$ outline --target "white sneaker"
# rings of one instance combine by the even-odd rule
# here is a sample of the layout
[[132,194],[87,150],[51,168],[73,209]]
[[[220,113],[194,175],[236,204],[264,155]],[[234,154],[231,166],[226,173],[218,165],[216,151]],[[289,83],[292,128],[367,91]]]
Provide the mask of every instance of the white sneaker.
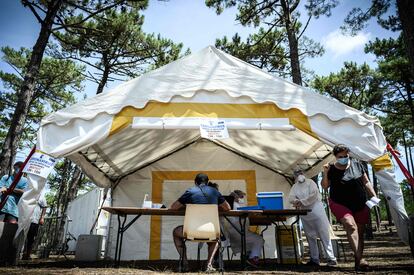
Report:
[[335,260],[330,260],[327,262],[327,266],[336,266],[337,265],[337,261]]
[[208,264],[205,272],[208,273],[212,273],[216,272],[216,269],[210,264]]

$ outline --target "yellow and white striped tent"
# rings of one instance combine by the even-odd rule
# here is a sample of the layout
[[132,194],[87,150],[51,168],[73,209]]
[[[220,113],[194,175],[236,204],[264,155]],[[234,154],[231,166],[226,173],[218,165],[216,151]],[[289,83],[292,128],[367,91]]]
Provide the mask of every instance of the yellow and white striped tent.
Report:
[[[305,169],[308,176],[315,176],[321,169],[322,165],[332,160],[331,149],[334,144],[343,143],[349,146],[354,157],[371,163],[376,171],[382,190],[388,199],[401,238],[407,242],[407,215],[404,208],[402,193],[394,177],[391,161],[386,152],[386,142],[378,119],[300,86],[269,74],[213,47],[209,46],[197,53],[190,55],[131,80],[111,90],[49,115],[42,120],[38,136],[37,149],[56,157],[67,157],[79,165],[85,173],[99,186],[112,188],[113,206],[140,206],[145,193],[150,194],[153,202],[171,203],[188,187],[192,185],[194,176],[198,171],[205,171],[212,180],[220,183],[220,190],[225,194],[235,188],[247,191],[249,204],[255,204],[255,192],[260,191],[282,191],[287,195],[290,188],[289,179],[293,168],[298,165]],[[122,259],[177,258],[171,239],[171,229],[182,220],[175,218],[144,217],[125,233]],[[201,139],[197,121],[216,118],[225,120],[229,129],[230,138],[218,140]],[[33,198],[45,181],[33,175],[29,175],[33,191],[25,193],[22,204],[28,209],[33,206]],[[107,255],[113,257],[114,251],[117,221],[112,217]],[[270,231],[266,245],[271,256],[272,240]],[[23,210],[23,219],[29,210]]]

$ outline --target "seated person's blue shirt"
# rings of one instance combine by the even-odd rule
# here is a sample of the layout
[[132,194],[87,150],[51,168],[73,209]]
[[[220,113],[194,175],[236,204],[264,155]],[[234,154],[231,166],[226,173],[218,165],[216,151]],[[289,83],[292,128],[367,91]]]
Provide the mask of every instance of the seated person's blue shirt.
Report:
[[[14,193],[11,193],[8,198],[6,202],[6,203],[1,211],[2,213],[6,213],[11,215],[17,218],[19,217],[17,204],[21,196]],[[14,178],[13,176],[4,175],[1,179],[0,182],[0,188],[4,187],[8,188],[12,183]],[[16,189],[20,189],[24,190],[26,189],[28,185],[28,181],[25,177],[21,177],[15,188]]]
[[225,201],[223,197],[220,192],[216,189],[207,185],[203,184],[200,184],[202,185],[192,187],[186,190],[184,194],[177,200],[183,205],[188,204],[216,204],[220,205],[221,204]]

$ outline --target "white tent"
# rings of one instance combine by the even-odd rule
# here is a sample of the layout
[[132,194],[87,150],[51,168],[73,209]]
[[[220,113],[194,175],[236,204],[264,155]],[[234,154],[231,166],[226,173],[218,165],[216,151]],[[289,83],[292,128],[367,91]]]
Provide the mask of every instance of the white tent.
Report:
[[[151,194],[153,202],[169,203],[189,186],[195,173],[201,170],[206,171],[214,181],[219,181],[222,188],[228,189],[238,186],[247,190],[249,203],[254,203],[254,192],[278,190],[288,192],[292,168],[298,165],[307,171],[307,176],[314,176],[321,170],[321,166],[332,159],[330,151],[334,144],[343,143],[349,145],[353,156],[371,163],[375,169],[382,189],[392,209],[392,214],[402,240],[408,243],[407,220],[401,190],[394,177],[391,161],[386,152],[386,142],[378,119],[314,92],[310,90],[269,74],[211,46],[197,53],[185,57],[127,82],[111,90],[49,115],[42,120],[38,136],[37,149],[56,157],[67,157],[79,165],[86,174],[100,187],[113,187],[113,206],[128,206],[139,205],[145,193]],[[160,243],[171,239],[170,226],[178,221],[161,221],[157,218],[151,218],[151,226],[136,226],[126,238],[132,241],[144,241],[137,246],[151,258],[163,257]],[[230,138],[219,140],[205,140],[200,138],[199,119],[217,118],[225,120],[229,129]],[[21,220],[26,220],[38,191],[44,184],[44,180],[34,175],[29,175],[32,191],[25,193],[21,201]],[[135,256],[130,254],[123,251],[123,258],[131,258]],[[293,131],[280,131],[293,128]]]

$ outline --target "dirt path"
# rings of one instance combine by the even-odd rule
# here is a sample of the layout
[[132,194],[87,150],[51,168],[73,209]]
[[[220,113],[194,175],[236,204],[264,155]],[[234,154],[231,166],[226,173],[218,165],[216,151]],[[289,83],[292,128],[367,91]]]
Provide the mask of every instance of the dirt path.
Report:
[[[117,269],[112,267],[112,263],[103,261],[86,264],[78,263],[72,260],[66,260],[62,257],[45,260],[35,260],[28,262],[21,262],[17,267],[0,267],[0,274],[70,274],[78,275],[107,274],[171,274],[176,272],[177,262],[168,260],[156,261],[138,261],[122,263],[121,267]],[[409,247],[400,242],[396,234],[395,229],[390,232],[385,230],[379,233],[374,233],[374,239],[366,241],[365,255],[367,260],[371,266],[371,270],[364,273],[375,274],[414,274],[414,260],[411,255]],[[344,263],[343,256],[336,267],[328,267],[323,264],[317,269],[308,267],[303,265],[295,266],[278,264],[274,261],[268,260],[258,269],[240,270],[239,261],[225,262],[226,274],[299,274],[303,273],[312,274],[348,274],[355,273],[350,249],[346,241],[345,247],[347,259]],[[199,269],[196,262],[191,262],[191,269],[193,273],[186,274],[200,274]],[[338,230],[337,235],[345,240],[344,233]]]

